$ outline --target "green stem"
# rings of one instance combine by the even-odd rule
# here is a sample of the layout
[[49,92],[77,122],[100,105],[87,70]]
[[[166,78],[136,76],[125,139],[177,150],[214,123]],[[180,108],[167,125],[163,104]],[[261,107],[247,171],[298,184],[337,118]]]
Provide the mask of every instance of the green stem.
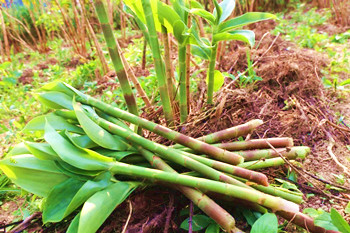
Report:
[[183,123],[187,120],[188,110],[187,104],[186,85],[186,45],[179,45],[178,51],[178,55],[179,69],[178,68],[179,76],[179,88],[180,106],[180,122]]
[[197,161],[183,155],[182,155],[181,151],[177,151],[176,149],[169,148],[163,145],[153,142],[138,135],[130,131],[112,123],[105,120],[96,115],[92,119],[100,126],[112,133],[124,138],[132,143],[143,147],[148,150],[158,154],[163,158],[195,171],[211,179],[249,188],[250,187],[227,175]]
[[207,103],[209,104],[213,104],[214,83],[214,75],[216,62],[217,50],[217,44],[212,44],[211,54],[209,63],[208,72],[208,79],[207,98]]
[[232,164],[238,164],[243,162],[243,158],[235,153],[224,150],[200,141],[177,132],[170,129],[134,115],[120,109],[107,104],[100,101],[82,93],[71,87],[69,87],[73,90],[79,95],[76,100],[92,106],[97,108],[112,116],[116,117],[134,124],[166,138],[173,141],[188,147],[192,149],[201,153],[206,154],[218,160]]
[[283,156],[288,159],[295,159],[300,158],[304,159],[310,152],[310,148],[305,146],[298,146],[300,147],[284,148],[268,149],[260,150],[240,151],[236,151],[236,153],[242,155],[240,156],[244,157],[245,161],[259,160],[277,157],[281,154]]
[[149,41],[153,56],[156,74],[158,82],[158,87],[162,103],[164,115],[168,125],[170,126],[174,125],[174,118],[167,86],[166,82],[166,78],[164,64],[161,57],[160,53],[160,49],[158,41],[158,37],[155,26],[152,9],[151,5],[150,0],[142,0],[142,6],[144,11],[148,29],[149,37]]
[[262,205],[263,206],[269,208],[274,211],[285,211],[295,213],[299,212],[299,206],[292,202],[285,200],[281,198],[262,193],[253,189],[248,189],[246,188],[215,181],[194,177],[166,172],[153,169],[149,169],[131,165],[126,164],[118,162],[119,163],[112,163],[110,169],[111,172],[115,174],[124,175],[149,179],[153,181],[167,182],[168,183],[182,185],[203,190],[206,190],[245,200]]
[[111,28],[107,14],[102,0],[95,0],[94,3],[99,20],[101,24],[102,29],[109,51],[118,79],[120,83],[124,98],[127,105],[128,111],[133,114],[138,115],[138,110],[135,97],[134,96],[130,85],[119,53],[116,40],[113,34],[112,28]]
[[263,160],[246,162],[240,164],[237,166],[251,170],[256,170],[265,168],[270,167],[275,167],[283,165],[285,162],[282,158],[278,157],[278,158],[267,159]]
[[[178,186],[174,187],[181,192],[195,204],[205,213],[221,226],[224,229],[228,232],[238,232],[235,226],[235,221],[233,217],[225,210],[206,195],[199,191],[195,189],[184,186]],[[160,158],[152,153],[146,150],[141,147],[136,147],[140,152],[149,162],[153,167],[164,171],[173,173],[177,174],[177,172],[173,169]]]

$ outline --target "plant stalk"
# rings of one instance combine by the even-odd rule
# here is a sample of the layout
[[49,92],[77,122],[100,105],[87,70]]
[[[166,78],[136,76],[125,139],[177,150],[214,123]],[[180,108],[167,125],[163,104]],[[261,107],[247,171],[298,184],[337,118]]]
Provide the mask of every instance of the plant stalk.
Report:
[[208,70],[208,79],[207,98],[207,103],[209,104],[213,104],[214,83],[214,75],[216,63],[217,49],[217,44],[212,44],[211,53]]
[[134,96],[125,71],[118,49],[115,38],[113,34],[111,26],[110,26],[108,17],[102,0],[95,0],[94,2],[96,10],[102,29],[109,51],[118,79],[119,80],[124,97],[129,112],[135,115],[138,115],[138,110],[135,97]]

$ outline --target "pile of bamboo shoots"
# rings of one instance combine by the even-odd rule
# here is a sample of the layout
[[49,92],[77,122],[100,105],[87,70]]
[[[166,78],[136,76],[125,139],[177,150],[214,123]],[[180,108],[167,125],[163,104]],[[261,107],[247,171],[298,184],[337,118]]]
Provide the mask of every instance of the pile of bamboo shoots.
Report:
[[[216,194],[227,197],[263,214],[271,211],[313,232],[325,231],[313,224],[313,220],[299,212],[299,205],[303,200],[303,193],[269,185],[267,176],[255,170],[284,164],[288,160],[304,159],[311,150],[304,146],[294,146],[292,138],[269,138],[227,142],[249,134],[264,122],[256,119],[240,125],[195,139],[122,110],[85,94],[64,83],[52,83],[44,86],[41,93],[37,94],[38,100],[55,111],[46,115],[36,117],[27,124],[23,131],[29,133],[40,131],[43,139],[39,142],[26,142],[21,146],[15,147],[5,159],[0,162],[0,167],[16,184],[29,191],[45,197],[51,194],[41,193],[28,185],[22,180],[18,167],[30,166],[22,163],[23,157],[29,158],[37,164],[41,161],[50,162],[50,166],[54,166],[65,176],[72,178],[94,179],[103,172],[111,173],[110,182],[118,182],[118,176],[145,184],[149,183],[169,186],[177,189],[220,225],[226,232],[241,232],[235,225],[234,218],[207,195]],[[174,146],[165,146],[152,141],[139,134],[143,130],[147,130],[174,142]],[[49,188],[55,189],[56,183]],[[46,223],[51,220],[47,216]]]

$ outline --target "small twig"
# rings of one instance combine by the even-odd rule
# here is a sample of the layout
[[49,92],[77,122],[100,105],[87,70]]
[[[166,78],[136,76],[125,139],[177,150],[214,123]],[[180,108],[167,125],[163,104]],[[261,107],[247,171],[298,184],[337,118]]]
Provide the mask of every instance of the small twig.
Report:
[[174,196],[172,195],[171,194],[168,208],[167,217],[166,215],[166,220],[163,233],[168,233],[170,225],[171,218],[173,210],[174,210],[174,205],[173,207],[174,201]]
[[297,173],[302,177],[308,182],[312,184],[315,188],[325,195],[329,197],[329,195],[325,193],[319,188],[311,181],[300,172],[302,171],[300,171],[288,160],[278,151],[276,150],[274,146],[269,143],[268,140],[265,140],[266,142],[274,152],[278,154],[284,161],[287,164]]
[[130,200],[126,201],[129,203],[129,209],[130,209],[128,217],[123,229],[122,233],[125,233],[127,229],[127,227],[131,218],[133,208],[132,210],[132,204]]
[[[326,184],[328,184],[335,187],[340,188],[347,191],[350,191],[350,188],[347,188],[345,187],[334,183],[320,178],[313,174],[307,171],[303,170],[303,172],[315,179]],[[301,170],[301,168],[297,167],[296,168]]]
[[20,232],[27,228],[31,221],[38,216],[42,215],[41,214],[40,212],[36,212],[34,213],[25,219],[23,219],[25,220],[7,233],[15,233]]
[[190,204],[190,208],[189,219],[189,229],[188,233],[192,233],[192,223],[193,209],[193,203],[191,200]]
[[335,143],[335,141],[329,132],[326,131],[326,134],[329,139],[329,145],[327,146],[327,150],[329,154],[336,164],[343,169],[343,172],[347,174],[349,176],[350,176],[350,172],[349,172],[348,168],[341,164],[334,153],[333,153],[332,149]]

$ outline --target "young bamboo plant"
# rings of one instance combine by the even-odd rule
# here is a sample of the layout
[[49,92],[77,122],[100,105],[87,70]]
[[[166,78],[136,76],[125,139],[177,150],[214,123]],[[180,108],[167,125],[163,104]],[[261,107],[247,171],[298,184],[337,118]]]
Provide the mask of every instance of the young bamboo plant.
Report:
[[103,32],[109,51],[115,70],[121,86],[125,101],[127,105],[129,112],[135,115],[138,115],[138,110],[135,97],[134,96],[129,82],[121,59],[113,32],[104,6],[103,1],[99,0],[95,0],[94,2],[96,10]]
[[227,20],[234,10],[235,6],[235,0],[223,0],[220,4],[215,0],[214,0],[215,8],[213,13],[207,12],[200,3],[193,1],[192,7],[189,11],[191,14],[200,16],[208,22],[211,27],[211,42],[207,39],[197,37],[198,45],[193,46],[194,55],[197,55],[205,59],[209,60],[209,64],[207,72],[207,104],[213,104],[213,93],[219,89],[223,83],[223,76],[219,70],[215,70],[217,53],[218,44],[220,41],[239,40],[247,43],[251,46],[253,46],[255,42],[255,35],[253,31],[249,30],[237,30],[237,28],[253,23],[269,19],[276,19],[275,15],[268,13],[250,12],[238,17]]

